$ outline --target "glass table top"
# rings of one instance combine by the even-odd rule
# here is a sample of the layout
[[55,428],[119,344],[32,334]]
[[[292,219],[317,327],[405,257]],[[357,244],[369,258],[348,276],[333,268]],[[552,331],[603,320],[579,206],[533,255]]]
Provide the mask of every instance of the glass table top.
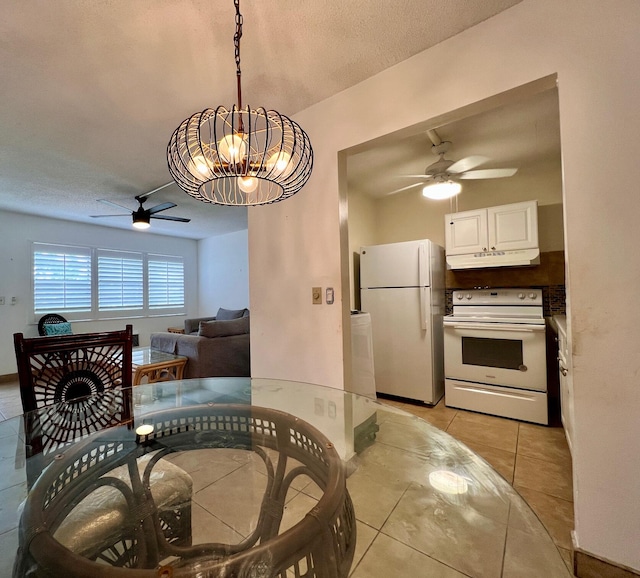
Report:
[[151,365],[158,363],[162,363],[179,359],[186,359],[185,357],[173,354],[148,347],[138,347],[132,349],[132,362],[134,366]]
[[[330,525],[349,528],[349,503],[354,507],[355,531],[334,542],[343,545],[336,558],[347,561],[337,575],[372,578],[394,575],[460,577],[570,576],[554,543],[534,513],[512,487],[480,457],[446,433],[412,415],[370,399],[331,388],[279,380],[240,378],[203,378],[136,386],[131,393],[129,409],[118,414],[120,399],[92,400],[75,414],[90,421],[82,440],[69,433],[64,445],[50,447],[43,463],[41,453],[26,459],[25,430],[53,414],[24,416],[0,422],[0,576],[11,576],[19,545],[40,545],[42,524],[33,522],[50,503],[57,507],[50,558],[67,560],[68,549],[84,556],[115,527],[126,527],[126,512],[139,508],[139,519],[154,518],[136,501],[123,506],[123,497],[136,482],[131,476],[132,467],[149,489],[159,515],[154,531],[169,543],[172,556],[157,555],[153,575],[196,576],[179,557],[180,548],[200,548],[198,564],[212,558],[212,544],[225,544],[227,554],[247,546],[266,518],[281,515],[276,540],[318,513],[331,510]],[[258,439],[268,428],[270,410],[289,416],[306,432],[301,437],[327,450],[309,454],[323,462],[319,470],[294,448],[286,463],[279,466],[286,442],[268,445]],[[101,563],[125,562],[132,553],[114,540],[108,557],[98,558]],[[87,481],[59,504],[55,502],[64,477]],[[107,428],[93,417],[105,406],[125,424]],[[323,470],[334,454],[347,487],[341,499],[339,475]],[[265,487],[282,482],[281,505],[265,497]],[[244,416],[254,420],[249,438],[235,435]],[[257,576],[274,576],[266,562],[253,572]],[[299,439],[294,426],[288,425],[286,439]],[[69,576],[67,564],[52,574]],[[233,409],[234,415],[219,416],[222,407]],[[334,576],[331,569],[318,569],[318,575]],[[350,535],[356,546],[349,552]],[[211,426],[211,414],[219,425]],[[73,464],[88,464],[73,470]]]

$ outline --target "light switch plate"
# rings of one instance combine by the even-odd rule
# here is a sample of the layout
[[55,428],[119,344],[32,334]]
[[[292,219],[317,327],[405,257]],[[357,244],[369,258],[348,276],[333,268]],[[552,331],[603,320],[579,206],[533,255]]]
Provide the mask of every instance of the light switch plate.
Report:
[[334,288],[330,287],[326,289],[325,299],[326,303],[330,305],[334,303]]
[[315,304],[322,304],[322,288],[320,287],[312,287],[312,303]]

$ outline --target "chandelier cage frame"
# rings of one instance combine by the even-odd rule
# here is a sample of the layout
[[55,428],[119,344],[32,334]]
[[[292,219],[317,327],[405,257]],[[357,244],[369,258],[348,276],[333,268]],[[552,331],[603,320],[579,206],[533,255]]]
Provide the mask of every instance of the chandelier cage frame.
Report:
[[239,0],[234,0],[236,11],[236,31],[234,38],[236,61],[238,104],[229,109],[224,106],[208,108],[185,119],[174,132],[167,146],[167,158],[170,173],[180,188],[192,197],[204,202],[225,205],[259,205],[275,203],[288,198],[299,192],[309,179],[313,166],[313,150],[308,136],[296,122],[274,110],[243,108],[241,95],[240,42],[243,18],[239,11]]

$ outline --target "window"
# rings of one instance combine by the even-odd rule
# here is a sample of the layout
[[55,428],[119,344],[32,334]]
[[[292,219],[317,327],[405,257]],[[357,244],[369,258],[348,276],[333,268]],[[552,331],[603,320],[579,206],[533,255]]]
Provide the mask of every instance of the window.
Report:
[[139,253],[126,253],[102,250],[98,250],[98,311],[142,310],[144,306],[143,293],[143,255]]
[[149,309],[160,309],[167,308],[184,307],[184,265],[181,259],[164,256],[149,255],[148,260],[148,280],[149,286],[148,290],[149,304]]
[[92,286],[91,249],[85,248],[34,244],[33,255],[33,283],[34,313],[39,315],[50,312],[89,312],[92,308]]
[[38,243],[33,243],[33,309],[35,319],[46,313],[54,312],[63,314],[71,320],[176,314],[185,313],[184,262],[182,257],[151,254],[84,247],[61,246]]

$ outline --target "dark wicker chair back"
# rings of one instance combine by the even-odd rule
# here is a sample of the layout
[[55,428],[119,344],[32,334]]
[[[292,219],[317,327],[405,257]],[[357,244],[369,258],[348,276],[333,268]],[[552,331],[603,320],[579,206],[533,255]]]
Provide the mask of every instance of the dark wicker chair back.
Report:
[[47,456],[54,454],[58,448],[75,439],[112,426],[130,423],[132,418],[131,401],[132,369],[132,325],[127,325],[126,330],[108,332],[26,338],[20,333],[14,334],[14,340],[25,426],[28,480],[30,485],[48,462]]
[[[80,482],[86,477],[86,470],[111,455],[120,444],[113,441],[129,439],[125,430],[133,429],[132,374],[132,325],[127,325],[124,331],[40,337],[26,339],[19,332],[14,337],[24,417],[27,483],[31,496],[46,484],[45,474],[76,447],[107,437],[107,442],[90,454],[87,461],[70,464],[66,480]],[[133,452],[130,456],[135,461],[109,471],[109,476],[84,489],[83,499],[73,503],[73,509],[66,503],[59,510],[47,503],[48,529],[60,529],[62,537],[69,538],[63,545],[77,555],[74,560],[85,558],[104,563],[128,567],[136,566],[138,552],[159,552],[155,534],[146,532],[151,520],[162,530],[161,544],[191,545],[191,514],[192,478],[180,468],[168,462],[154,463],[154,477],[149,467],[148,487],[133,473],[152,460],[137,459],[140,453]],[[41,576],[38,572],[32,573],[34,562],[28,548],[34,536],[42,530],[33,528],[28,524],[28,505],[20,521],[19,538],[23,555],[16,563],[13,576]],[[117,477],[128,473],[131,487]],[[86,520],[86,528],[74,530],[74,525]],[[112,576],[108,570],[94,575]],[[67,517],[72,519],[64,530]]]
[[50,313],[41,317],[38,322],[38,332],[41,337],[46,335],[45,329],[45,325],[51,324],[64,323],[68,321],[62,316],[58,314],[54,313]]

